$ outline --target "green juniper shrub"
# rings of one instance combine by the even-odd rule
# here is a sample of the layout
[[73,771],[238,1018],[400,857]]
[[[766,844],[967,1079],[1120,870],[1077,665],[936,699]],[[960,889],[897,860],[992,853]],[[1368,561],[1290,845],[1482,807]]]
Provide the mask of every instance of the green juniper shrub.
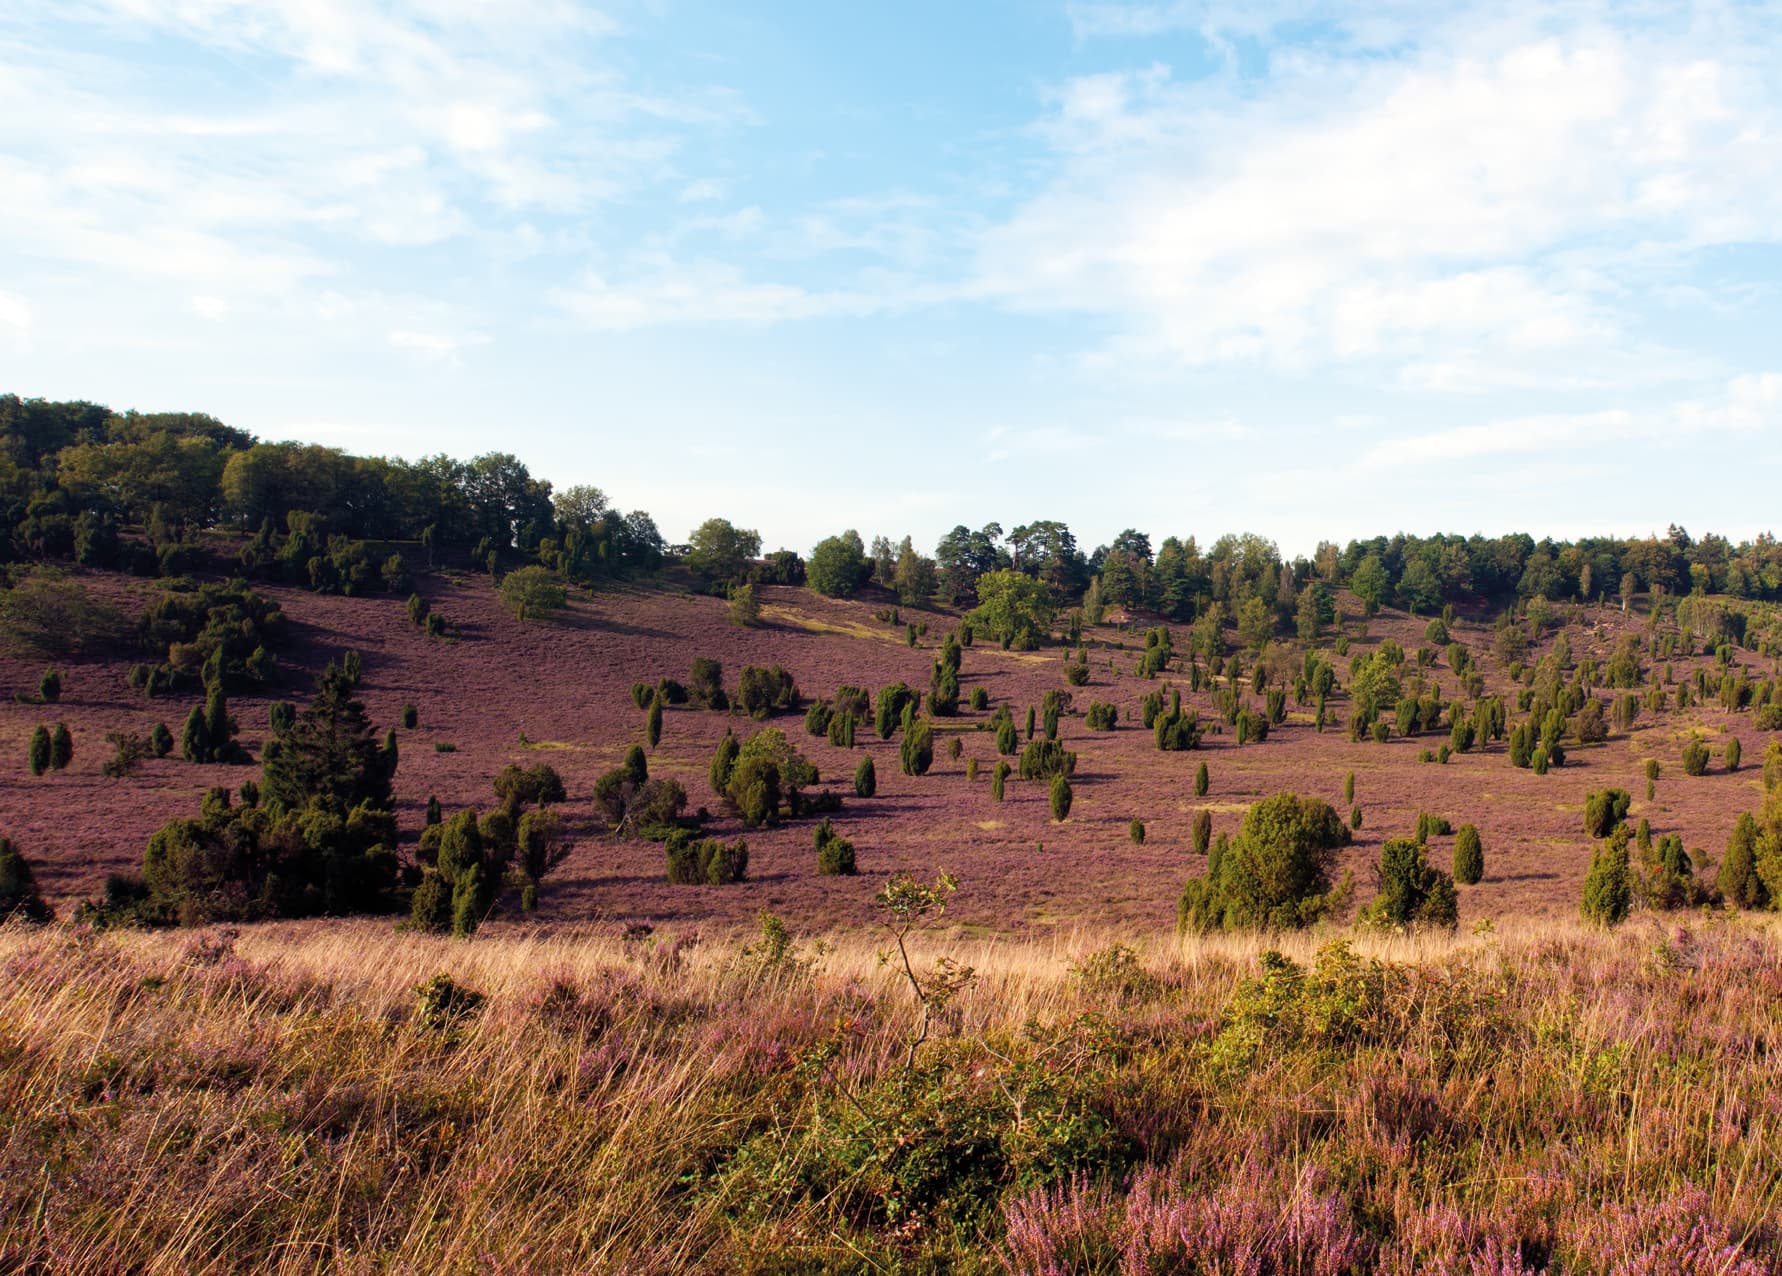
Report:
[[1726,743],[1724,753],[1724,760],[1726,769],[1729,773],[1738,771],[1742,760],[1742,749],[1740,739],[1736,736],[1731,736]]
[[1328,879],[1337,849],[1348,843],[1350,834],[1329,804],[1287,792],[1264,799],[1249,808],[1237,837],[1216,858],[1210,854],[1207,876],[1188,880],[1178,905],[1179,924],[1185,930],[1301,928],[1316,922],[1348,897],[1350,878],[1333,890]]
[[44,669],[39,682],[39,699],[46,704],[54,704],[60,700],[63,680],[61,672],[55,667]]
[[1049,796],[1051,813],[1054,821],[1061,823],[1067,818],[1072,805],[1073,793],[1066,774],[1060,773],[1053,776]]
[[1760,834],[1756,820],[1749,812],[1739,814],[1729,838],[1727,849],[1719,865],[1717,887],[1726,903],[1744,909],[1763,909],[1771,904],[1771,893],[1763,875],[1757,868],[1757,853]]
[[11,922],[42,924],[53,920],[53,911],[43,898],[38,888],[30,865],[16,845],[4,836],[0,836],[0,924]]
[[1710,752],[1706,745],[1697,738],[1692,738],[1682,751],[1681,762],[1684,773],[1689,776],[1698,777],[1705,774],[1709,765]]
[[632,698],[636,707],[641,710],[646,709],[655,697],[655,690],[650,684],[640,681],[633,684],[631,690]]
[[120,731],[107,732],[106,740],[114,747],[113,756],[102,763],[102,774],[109,778],[120,778],[129,773],[137,763],[150,755],[152,748],[148,741],[132,733]]
[[880,688],[874,710],[875,733],[882,740],[890,740],[900,728],[905,711],[913,705],[916,693],[906,684],[900,682]]
[[740,677],[737,706],[755,720],[762,720],[774,713],[794,710],[799,700],[799,693],[791,674],[778,664],[768,668],[745,666]]
[[1025,738],[1030,741],[1034,738],[1036,730],[1036,709],[1030,705],[1027,709],[1026,715]]
[[1361,912],[1359,919],[1362,925],[1388,928],[1423,927],[1455,928],[1458,920],[1457,897],[1453,878],[1428,864],[1422,842],[1403,839],[1388,839],[1383,843],[1379,867],[1380,893]]
[[[688,704],[690,698],[686,686],[678,680],[670,677],[660,677],[651,692],[655,700],[667,706],[679,706]],[[647,703],[639,706],[647,708]]]
[[1058,740],[1041,740],[1031,741],[1021,752],[1018,772],[1022,780],[1047,779],[1060,775],[1068,775],[1074,772],[1077,756],[1074,752],[1066,751]]
[[748,857],[747,842],[740,840],[728,846],[716,839],[696,840],[688,830],[676,830],[665,843],[668,881],[674,884],[691,885],[726,885],[746,880]]
[[521,905],[523,914],[530,915],[536,913],[541,883],[550,871],[562,863],[573,847],[564,837],[561,818],[554,810],[542,807],[522,813],[516,827],[515,837],[521,880]]
[[1548,772],[1550,763],[1548,751],[1544,748],[1537,745],[1531,757],[1530,765],[1535,774],[1545,776]]
[[1075,687],[1086,686],[1090,679],[1090,671],[1087,663],[1078,661],[1065,664],[1065,679],[1068,685]]
[[925,719],[917,719],[905,734],[900,747],[900,756],[903,774],[910,776],[922,776],[927,774],[933,762],[933,737],[931,724]]
[[977,758],[973,757],[966,759],[965,775],[968,783],[975,782],[979,771],[979,763]]
[[28,764],[30,772],[33,776],[40,776],[50,769],[52,749],[49,729],[40,724],[33,731],[28,743]]
[[1003,717],[996,727],[996,745],[998,753],[1003,756],[1012,756],[1019,751],[1019,738],[1011,717]]
[[827,740],[832,746],[850,749],[855,748],[856,717],[853,712],[831,712],[826,731]]
[[805,715],[804,726],[807,734],[813,737],[827,738],[835,715],[829,704],[820,698],[812,702]]
[[1592,792],[1586,797],[1583,819],[1585,832],[1593,838],[1605,838],[1625,819],[1632,802],[1631,794],[1626,791],[1611,788]]
[[1207,854],[1211,843],[1212,813],[1204,808],[1196,811],[1192,819],[1192,845],[1195,853],[1203,855]]
[[153,756],[157,758],[165,758],[172,753],[174,746],[174,741],[171,733],[165,722],[157,722],[150,734],[149,741]]
[[723,672],[721,662],[713,658],[697,657],[692,662],[686,691],[693,706],[720,712],[728,711],[730,705],[728,696],[723,687]]
[[404,729],[414,729],[418,724],[418,709],[413,703],[408,703],[403,706],[401,713],[401,723]]
[[815,830],[814,843],[818,861],[818,870],[821,875],[844,875],[851,876],[857,874],[855,850],[853,843],[836,832],[826,817]]
[[1146,835],[1146,827],[1142,820],[1135,818],[1129,823],[1129,838],[1133,845],[1141,846],[1145,843]]
[[1632,901],[1632,882],[1628,851],[1630,831],[1624,823],[1617,826],[1607,838],[1597,844],[1583,886],[1580,903],[1580,914],[1586,922],[1606,928],[1616,926],[1627,917]]
[[[608,828],[622,837],[645,837],[658,828],[675,826],[687,801],[684,789],[677,781],[670,779],[637,780],[627,768],[622,766],[604,774],[595,783],[593,794],[596,807],[602,812]],[[745,822],[754,823],[764,822],[773,815],[771,809],[758,820],[751,820],[749,810],[743,810]],[[731,780],[732,791],[737,781],[734,771]],[[776,806],[778,794],[776,789],[774,796]]]
[[1362,828],[1363,822],[1362,807],[1357,804],[1352,806],[1350,818],[1350,826],[1351,830],[1358,831]]
[[662,729],[662,707],[660,701],[653,699],[646,715],[646,739],[650,749],[658,746],[660,742]]
[[948,740],[947,752],[949,759],[957,761],[963,754],[963,744],[961,739],[955,735]]
[[1385,744],[1389,737],[1389,731],[1388,724],[1383,720],[1377,720],[1372,724],[1371,733],[1373,741],[1377,744]]
[[1207,762],[1202,761],[1197,768],[1194,783],[1194,792],[1197,797],[1203,797],[1208,794],[1210,786],[1210,775]]
[[1006,779],[1010,773],[1011,768],[1006,761],[999,760],[995,765],[992,771],[991,786],[991,795],[994,801],[1000,802],[1004,800]]
[[52,770],[61,770],[66,768],[72,760],[73,746],[71,735],[65,722],[57,721],[51,733],[50,766]]
[[1090,705],[1085,718],[1085,724],[1088,729],[1100,731],[1115,731],[1118,721],[1118,710],[1112,703],[1096,702]]
[[709,783],[714,792],[722,795],[727,790],[731,774],[740,750],[740,745],[733,733],[727,730],[716,748],[708,772]]
[[1484,864],[1482,842],[1477,827],[1469,823],[1461,826],[1457,833],[1453,851],[1453,878],[1456,883],[1468,885],[1476,884],[1482,880]]
[[411,593],[406,604],[407,617],[410,623],[418,627],[425,621],[430,609],[428,602],[420,595]]
[[972,689],[969,700],[970,708],[975,711],[985,710],[988,706],[989,699],[987,690],[980,685]]
[[290,701],[277,701],[268,706],[268,722],[270,730],[276,735],[289,730],[296,720],[296,708]]

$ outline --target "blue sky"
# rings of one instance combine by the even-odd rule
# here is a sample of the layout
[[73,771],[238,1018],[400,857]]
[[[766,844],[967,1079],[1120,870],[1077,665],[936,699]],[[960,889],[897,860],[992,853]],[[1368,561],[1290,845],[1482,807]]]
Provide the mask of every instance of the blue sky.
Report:
[[152,409],[203,409],[257,433],[399,455],[510,450],[560,485],[586,481],[654,514],[671,540],[716,513],[800,551],[843,526],[931,543],[953,523],[1064,518],[1089,548],[1131,525],[1161,536],[1256,530],[1302,553],[1321,539],[1404,531],[1646,532],[1673,521],[1741,536],[1767,530],[1782,457],[1782,18],[1776,5],[1280,3],[569,3],[564,0],[286,0],[15,0],[0,11],[0,389]]

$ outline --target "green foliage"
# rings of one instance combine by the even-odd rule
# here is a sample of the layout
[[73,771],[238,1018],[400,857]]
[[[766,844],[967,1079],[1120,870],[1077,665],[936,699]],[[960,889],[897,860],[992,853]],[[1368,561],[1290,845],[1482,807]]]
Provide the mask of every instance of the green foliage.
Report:
[[1060,773],[1053,776],[1049,793],[1050,808],[1053,820],[1061,823],[1067,818],[1073,801],[1073,792],[1066,774]]
[[727,791],[731,775],[740,751],[740,744],[728,729],[716,748],[708,772],[708,777],[711,787],[715,793],[722,794]]
[[52,770],[62,770],[68,766],[73,756],[73,746],[71,734],[65,722],[58,721],[51,731],[49,765]]
[[1689,776],[1698,777],[1706,773],[1710,758],[1710,752],[1706,745],[1698,738],[1693,738],[1682,748],[1681,763],[1684,773]]
[[0,836],[0,924],[17,921],[39,925],[53,920],[53,911],[41,896],[30,865],[16,845],[4,836]]
[[61,696],[63,679],[61,672],[53,666],[44,670],[39,681],[39,699],[46,704],[53,704],[58,702]]
[[1134,846],[1143,846],[1146,839],[1146,827],[1142,820],[1135,818],[1129,822],[1129,839]]
[[752,628],[760,622],[760,605],[755,587],[751,582],[729,586],[728,594],[727,617],[732,625],[742,628]]
[[1077,759],[1075,752],[1066,751],[1061,743],[1055,740],[1043,739],[1029,742],[1022,752],[1019,761],[1018,773],[1023,780],[1047,780],[1059,776],[1067,776],[1074,771]]
[[1727,848],[1718,871],[1718,889],[1727,903],[1745,909],[1760,909],[1770,905],[1770,896],[1764,880],[1757,870],[1756,857],[1759,833],[1756,821],[1749,812],[1739,814],[1729,838]]
[[1632,881],[1627,847],[1632,832],[1623,823],[1596,846],[1582,889],[1580,912],[1585,922],[1604,927],[1614,927],[1627,917],[1632,901]]
[[899,728],[905,710],[914,705],[917,693],[905,684],[900,682],[884,687],[879,691],[874,710],[875,732],[881,740],[890,740]]
[[1194,792],[1197,797],[1203,797],[1207,795],[1210,787],[1210,775],[1207,763],[1203,761],[1198,766],[1195,774],[1194,787]]
[[646,715],[646,740],[649,747],[653,749],[659,745],[661,739],[663,716],[661,701],[653,698]]
[[331,663],[324,671],[315,696],[289,729],[268,740],[262,752],[263,790],[270,804],[293,812],[316,802],[338,813],[366,804],[382,810],[390,809],[392,772],[389,760],[376,739],[362,702],[352,697],[345,673]]
[[1179,696],[1173,697],[1170,710],[1157,716],[1153,730],[1156,747],[1162,752],[1186,751],[1198,748],[1201,740],[1201,729],[1197,712],[1190,710],[1184,710],[1180,707]]
[[1088,729],[1100,731],[1114,731],[1118,723],[1118,710],[1114,704],[1103,702],[1095,702],[1090,705],[1085,718],[1085,725]]
[[681,885],[726,885],[745,881],[747,876],[748,850],[746,841],[740,840],[728,845],[717,839],[696,840],[688,830],[677,830],[665,843],[668,882]]
[[1453,878],[1456,883],[1468,885],[1476,884],[1482,880],[1484,865],[1482,843],[1478,829],[1471,823],[1461,825],[1457,833],[1453,851]]
[[751,529],[739,529],[721,517],[705,520],[691,535],[685,565],[709,587],[720,587],[740,583],[746,579],[750,560],[760,555],[761,541],[759,533]]
[[1363,911],[1360,919],[1363,924],[1386,927],[1430,926],[1452,929],[1458,921],[1457,898],[1453,879],[1428,864],[1422,843],[1406,839],[1388,839],[1383,843],[1379,868],[1380,892]]
[[906,733],[900,747],[900,756],[903,774],[910,776],[926,775],[933,762],[933,734],[931,724],[925,719],[918,719]]
[[839,535],[826,538],[816,544],[807,563],[805,581],[808,587],[818,593],[835,598],[848,598],[869,577],[871,565],[858,532],[851,529]]
[[993,800],[999,802],[1004,801],[1006,780],[1011,771],[1009,764],[1005,761],[998,760],[992,771],[991,784],[991,795]]
[[981,573],[976,583],[979,605],[967,616],[973,627],[993,634],[1005,649],[1031,650],[1038,647],[1048,630],[1056,610],[1051,590],[1040,580],[1015,570],[998,570]]
[[1328,803],[1287,792],[1260,801],[1247,811],[1240,833],[1214,865],[1210,856],[1208,876],[1188,881],[1179,904],[1179,921],[1184,929],[1200,931],[1259,928],[1297,928],[1309,925],[1334,907],[1346,893],[1347,885],[1333,894],[1328,878],[1336,849],[1348,843],[1349,833]]
[[415,988],[416,998],[415,1020],[421,1027],[433,1031],[452,1031],[477,1015],[486,1001],[485,995],[459,985],[447,974],[439,974]]
[[49,729],[40,724],[33,731],[30,737],[28,747],[28,765],[31,776],[41,776],[50,768],[52,749]]
[[727,711],[730,706],[729,698],[723,687],[722,663],[712,658],[699,657],[693,660],[686,689],[690,703],[697,707],[719,712]]
[[1197,810],[1192,818],[1191,828],[1192,845],[1195,854],[1206,855],[1209,851],[1211,843],[1212,821],[1212,812],[1203,808]]
[[837,834],[827,817],[815,830],[814,845],[817,854],[819,875],[857,875],[855,850],[853,842]]
[[165,758],[172,753],[174,746],[174,740],[166,722],[157,722],[151,732],[149,740],[153,756],[157,758]]
[[1355,790],[1355,774],[1352,770],[1345,774],[1343,790],[1343,799],[1345,804],[1353,805]]
[[52,657],[74,655],[101,649],[118,641],[128,629],[118,610],[92,597],[83,585],[52,568],[36,568],[16,580],[11,589],[0,589],[0,643],[23,654]]
[[791,674],[778,664],[769,667],[745,666],[741,675],[736,703],[739,708],[756,720],[763,720],[775,713],[794,711],[800,699],[799,691]]
[[1632,795],[1626,791],[1615,789],[1607,789],[1591,792],[1586,798],[1584,810],[1584,828],[1587,834],[1594,838],[1606,838],[1625,818],[1632,803]]
[[786,803],[791,814],[797,815],[801,808],[802,790],[817,781],[817,770],[794,749],[782,732],[775,728],[766,728],[750,737],[740,748],[724,791],[747,825],[755,828],[777,821],[782,800]]
[[1725,746],[1724,755],[1725,768],[1729,773],[1739,771],[1742,759],[1742,749],[1740,740],[1736,735],[1728,738]]

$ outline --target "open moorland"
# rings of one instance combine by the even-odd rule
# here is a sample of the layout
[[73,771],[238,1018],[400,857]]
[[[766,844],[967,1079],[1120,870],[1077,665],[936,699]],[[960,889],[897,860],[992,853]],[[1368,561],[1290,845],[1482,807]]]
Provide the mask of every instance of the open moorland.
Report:
[[[1445,764],[1418,760],[1449,740],[1448,724],[1378,743],[1348,739],[1344,685],[1351,660],[1396,642],[1414,675],[1430,620],[1389,609],[1367,618],[1353,595],[1338,595],[1340,617],[1318,641],[1274,640],[1265,659],[1270,685],[1290,688],[1308,650],[1322,652],[1339,671],[1325,731],[1289,691],[1285,718],[1263,741],[1239,745],[1208,690],[1190,691],[1184,654],[1151,679],[1135,674],[1152,617],[1086,629],[1087,684],[1065,684],[1066,646],[1021,653],[979,641],[962,653],[960,715],[935,721],[937,748],[926,776],[901,774],[898,737],[882,742],[864,721],[851,751],[805,733],[801,708],[755,723],[742,713],[667,706],[650,774],[678,779],[715,836],[748,840],[749,879],[721,890],[686,889],[665,881],[660,844],[612,836],[590,796],[595,781],[645,738],[646,715],[632,700],[633,684],[685,678],[695,657],[720,660],[732,691],[744,666],[784,666],[806,700],[831,696],[840,685],[926,687],[943,636],[958,629],[959,612],[903,607],[897,625],[881,620],[896,598],[829,599],[804,588],[763,586],[757,626],[731,625],[725,603],[674,580],[575,594],[552,619],[520,621],[503,609],[488,575],[454,571],[420,575],[414,588],[455,624],[452,640],[428,639],[394,598],[350,598],[262,585],[285,611],[292,634],[279,683],[229,701],[249,756],[259,755],[272,701],[304,696],[325,663],[352,649],[364,658],[359,694],[380,730],[415,704],[419,725],[402,731],[394,791],[403,843],[412,849],[429,797],[451,810],[494,805],[493,778],[504,765],[548,762],[566,782],[561,812],[574,848],[541,895],[539,921],[749,924],[764,907],[805,928],[845,927],[870,918],[872,896],[887,874],[951,871],[967,885],[955,906],[958,923],[997,932],[1118,923],[1146,931],[1173,924],[1181,882],[1206,866],[1192,851],[1192,819],[1206,810],[1216,834],[1233,832],[1258,798],[1288,789],[1350,809],[1342,794],[1350,772],[1363,824],[1338,859],[1368,898],[1383,839],[1411,835],[1422,812],[1479,828],[1485,850],[1484,880],[1461,890],[1462,919],[1573,915],[1594,844],[1581,823],[1587,794],[1614,787],[1633,794],[1629,819],[1681,837],[1699,866],[1719,858],[1736,815],[1762,805],[1765,740],[1750,709],[1726,710],[1715,696],[1728,669],[1761,683],[1775,661],[1738,647],[1726,665],[1704,644],[1646,668],[1647,678],[1686,684],[1711,675],[1706,704],[1640,715],[1598,743],[1567,738],[1565,765],[1542,774],[1511,765],[1504,739],[1453,754]],[[103,775],[107,732],[178,728],[203,692],[147,698],[127,685],[127,658],[63,659],[64,689],[54,708],[30,704],[44,661],[14,654],[0,657],[0,801],[7,832],[33,858],[43,890],[65,908],[97,893],[107,873],[137,869],[148,837],[167,820],[192,814],[209,786],[238,786],[251,769],[149,758],[118,780]],[[808,820],[748,830],[711,788],[707,768],[721,738],[768,726],[782,728],[844,803],[833,824],[857,845],[859,877],[819,876]],[[1011,777],[1001,803],[990,796],[996,706],[1011,707],[1025,745],[1025,712],[1056,690],[1073,696],[1058,736],[1078,757],[1068,820],[1053,821],[1045,783]],[[1625,635],[1647,642],[1677,625],[1653,626],[1644,603],[1556,607],[1551,629],[1517,663],[1528,682],[1542,654],[1568,649],[1567,679],[1592,662],[1601,669]],[[1162,753],[1138,719],[1144,695],[1172,688],[1209,724],[1198,750]],[[1446,627],[1483,676],[1483,693],[1513,699],[1519,686],[1495,651],[1492,619],[1459,614]],[[44,720],[66,721],[76,747],[69,767],[34,778],[26,770],[27,737]],[[140,610],[157,586],[92,572],[85,580]],[[1424,676],[1446,698],[1461,694],[1445,647]],[[855,799],[851,776],[863,755],[875,758],[877,795]],[[1696,738],[1713,756],[1705,775],[1685,776],[1679,755]],[[1088,730],[1084,713],[1098,700],[1120,711],[1114,731]],[[1255,659],[1226,631],[1248,700]],[[1737,738],[1745,765],[1726,770],[1725,744]],[[1647,760],[1661,767],[1653,798],[1645,798]],[[1205,763],[1209,792],[1195,795],[1195,770]],[[1446,864],[1449,839],[1432,842],[1432,858]],[[1134,818],[1147,827],[1143,846],[1128,836]],[[989,707],[966,707],[981,686]],[[912,648],[907,625],[927,627]],[[1189,630],[1172,626],[1179,653]]]

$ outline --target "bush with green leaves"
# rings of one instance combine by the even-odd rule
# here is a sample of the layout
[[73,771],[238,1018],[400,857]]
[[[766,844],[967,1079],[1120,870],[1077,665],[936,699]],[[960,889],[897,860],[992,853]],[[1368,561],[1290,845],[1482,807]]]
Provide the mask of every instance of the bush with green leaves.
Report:
[[1718,871],[1718,888],[1726,903],[1745,909],[1760,909],[1770,906],[1771,895],[1757,865],[1759,830],[1756,820],[1748,811],[1737,817]]
[[44,670],[39,680],[39,699],[45,704],[53,704],[59,702],[61,696],[63,677],[57,668],[51,667]]
[[789,814],[795,817],[803,811],[802,791],[817,781],[817,771],[790,743],[783,732],[775,728],[766,728],[756,733],[740,746],[724,792],[747,826],[756,827],[773,824],[778,820],[783,801]]
[[741,710],[756,720],[763,720],[775,713],[795,710],[800,698],[796,684],[791,674],[778,664],[769,667],[745,666],[740,677],[736,703]]
[[901,681],[881,688],[876,699],[874,714],[875,732],[880,740],[890,740],[901,726],[904,713],[916,703],[917,693]]
[[807,710],[804,720],[804,726],[807,736],[828,739],[831,724],[835,717],[834,712],[829,703],[821,699],[815,699]]
[[835,747],[853,749],[856,741],[856,718],[852,712],[831,712],[825,734],[828,743]]
[[1116,729],[1119,717],[1117,707],[1111,703],[1101,702],[1092,702],[1085,716],[1085,725],[1089,730],[1104,731],[1112,731]]
[[1425,845],[1432,836],[1448,836],[1452,831],[1451,822],[1445,817],[1436,816],[1426,812],[1420,812],[1416,826],[1415,841]]
[[876,772],[872,757],[869,755],[862,758],[854,773],[854,790],[857,796],[863,798],[872,798],[876,793]]
[[926,718],[916,720],[905,734],[900,746],[900,757],[903,774],[910,776],[922,776],[927,774],[933,762],[933,735],[932,726]]
[[836,832],[829,820],[825,818],[815,830],[814,845],[817,855],[819,875],[857,875],[855,848],[853,843]]
[[52,770],[61,770],[66,768],[72,760],[73,754],[72,736],[65,722],[58,721],[50,732],[50,748],[49,765]]
[[1058,773],[1053,776],[1049,792],[1049,803],[1053,821],[1062,823],[1068,816],[1073,802],[1073,792],[1066,773]]
[[40,924],[53,920],[53,911],[42,897],[29,864],[17,846],[8,838],[0,835],[0,925],[11,921]]
[[716,748],[708,772],[709,783],[714,793],[722,795],[726,792],[731,774],[740,750],[740,745],[733,733],[728,730]]
[[748,850],[746,841],[740,840],[728,845],[717,839],[695,839],[689,830],[678,830],[667,839],[665,846],[668,882],[680,885],[725,885],[745,881],[747,876]]
[[1062,744],[1055,740],[1042,739],[1032,741],[1023,749],[1019,761],[1018,774],[1022,780],[1048,779],[1061,775],[1068,776],[1074,772],[1077,759],[1076,753],[1065,750]]
[[1199,747],[1202,733],[1198,713],[1191,709],[1185,710],[1181,707],[1179,692],[1173,694],[1170,710],[1157,716],[1153,729],[1157,749],[1168,752],[1193,750]]
[[1742,748],[1740,740],[1736,735],[1728,738],[1724,751],[1724,762],[1726,770],[1730,773],[1738,771],[1742,760]]
[[172,753],[174,746],[174,740],[166,723],[158,721],[150,733],[149,742],[152,755],[156,758],[166,758]]
[[1476,826],[1469,823],[1461,826],[1457,832],[1453,850],[1453,878],[1456,883],[1468,885],[1476,884],[1482,880],[1484,861],[1481,837]]
[[1699,777],[1706,773],[1710,759],[1710,749],[1698,738],[1692,738],[1683,748],[1681,756],[1681,765],[1685,774],[1692,777]]
[[1631,831],[1624,823],[1617,826],[1607,838],[1597,844],[1582,889],[1579,912],[1586,922],[1603,927],[1613,927],[1625,919],[1631,907],[1633,892],[1628,850]]
[[686,689],[689,701],[693,706],[719,712],[727,711],[731,704],[723,684],[723,670],[721,662],[713,658],[697,657],[692,661]]
[[1178,921],[1183,930],[1200,931],[1264,928],[1302,928],[1318,920],[1346,899],[1351,886],[1347,877],[1334,891],[1329,880],[1337,849],[1347,844],[1351,836],[1334,809],[1323,801],[1285,792],[1255,803],[1246,814],[1239,833],[1222,853],[1209,854],[1207,875],[1187,882],[1178,905]]
[[687,798],[683,787],[673,779],[638,779],[632,769],[622,766],[603,774],[594,785],[593,798],[609,830],[622,837],[647,838],[679,823]]
[[1202,807],[1196,811],[1191,820],[1191,841],[1195,854],[1206,855],[1211,845],[1212,835],[1212,812]]
[[956,668],[952,668],[937,659],[932,670],[929,698],[929,712],[936,717],[955,717],[958,713],[960,695],[959,676]]
[[1632,795],[1626,791],[1613,788],[1591,792],[1586,798],[1583,819],[1585,832],[1593,838],[1606,838],[1625,818],[1631,805]]
[[1147,834],[1146,826],[1142,820],[1135,818],[1129,822],[1129,839],[1134,846],[1144,846]]
[[[539,763],[527,768],[508,763],[494,778],[493,788],[503,807],[512,818],[517,819],[522,808],[528,805],[545,806],[566,801],[566,787],[559,773],[549,764]],[[642,750],[633,744],[628,752],[625,769],[640,781],[647,779]]]
[[991,795],[993,800],[999,802],[1004,801],[1006,781],[1011,771],[1010,765],[1005,761],[999,760],[995,765],[992,771],[991,782]]
[[1428,864],[1422,842],[1405,839],[1388,839],[1383,843],[1379,867],[1380,892],[1361,912],[1359,920],[1363,925],[1390,928],[1425,927],[1454,928],[1459,920],[1454,879]]
[[40,723],[33,731],[29,739],[27,751],[28,768],[32,776],[40,776],[50,769],[51,757],[51,739],[49,729]]

